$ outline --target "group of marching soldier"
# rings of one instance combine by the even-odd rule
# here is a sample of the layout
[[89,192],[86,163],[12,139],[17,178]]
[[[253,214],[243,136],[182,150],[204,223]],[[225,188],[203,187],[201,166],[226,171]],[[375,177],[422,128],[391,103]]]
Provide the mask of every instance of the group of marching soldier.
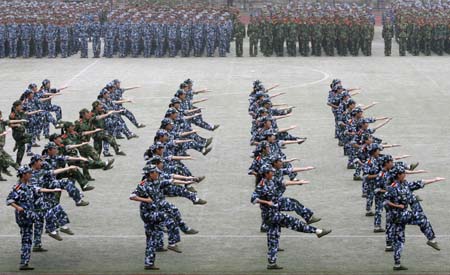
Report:
[[[188,226],[181,216],[179,209],[173,204],[166,200],[166,196],[173,197],[184,197],[196,205],[203,205],[208,202],[199,198],[196,190],[192,185],[204,180],[205,176],[194,176],[184,162],[192,159],[188,150],[195,150],[206,156],[212,149],[212,138],[205,138],[199,135],[193,127],[194,125],[209,131],[215,131],[220,125],[212,125],[203,120],[202,110],[194,105],[207,100],[207,98],[194,100],[194,95],[206,92],[208,90],[193,90],[193,80],[187,79],[180,85],[173,98],[172,98],[154,138],[154,142],[144,153],[145,163],[142,180],[130,196],[130,200],[140,202],[140,216],[144,224],[146,239],[146,248],[144,266],[145,270],[160,270],[155,264],[155,253],[169,250],[178,253],[182,252],[178,244],[181,240],[180,231],[186,234],[197,234],[198,231]],[[164,248],[164,231],[168,236],[168,247]]]
[[[103,40],[103,57],[111,58],[116,55],[120,57],[149,57],[178,56],[213,56],[218,48],[219,56],[225,56],[229,51],[233,33],[233,24],[236,20],[239,12],[237,9],[222,7],[211,7],[204,5],[186,5],[170,7],[164,5],[147,3],[110,6],[108,1],[81,3],[68,3],[64,1],[45,2],[29,1],[0,1],[0,58],[32,57],[41,58],[46,56],[50,58],[60,57],[66,58],[79,52],[82,59],[88,57],[88,42],[92,40],[92,49],[93,57],[100,58]],[[29,14],[32,9],[34,14]]]
[[[8,169],[10,166],[17,170],[18,180],[7,197],[7,204],[15,209],[16,222],[19,227],[22,240],[20,270],[33,270],[29,263],[32,252],[47,252],[42,243],[41,238],[44,228],[50,237],[59,241],[63,240],[59,232],[73,236],[74,232],[69,227],[70,220],[60,203],[61,192],[66,191],[77,207],[86,206],[90,203],[85,200],[83,192],[92,191],[94,187],[90,182],[94,181],[89,172],[92,168],[107,170],[113,168],[114,159],[103,160],[100,156],[111,157],[110,146],[115,150],[116,155],[125,156],[116,140],[124,135],[129,139],[138,137],[127,126],[123,118],[128,118],[138,129],[146,126],[137,122],[134,115],[122,105],[131,101],[123,97],[124,92],[138,87],[122,88],[120,81],[116,79],[105,85],[92,105],[91,110],[85,108],[79,111],[79,118],[75,122],[63,121],[61,108],[51,102],[53,98],[64,94],[65,87],[58,89],[52,88],[50,80],[44,79],[40,88],[32,82],[13,104],[8,120],[0,119],[1,134],[0,169],[4,174],[12,176]],[[15,141],[16,161],[4,150],[5,138],[11,131],[6,127],[12,128],[12,135]],[[48,141],[40,154],[33,153],[31,148],[38,147],[42,132]],[[53,124],[57,128],[62,132],[50,134],[49,124]],[[22,165],[25,149],[30,157],[28,164]],[[56,119],[51,113],[56,112]]]
[[429,56],[433,52],[438,55],[450,54],[450,5],[448,1],[430,2],[424,2],[416,1],[414,2],[399,0],[392,2],[390,7],[383,14],[383,38],[385,42],[385,55],[391,55],[391,49],[392,39],[398,42],[400,56],[405,56],[407,52],[415,56],[422,54]]
[[[377,104],[376,102],[365,106],[357,105],[353,97],[359,93],[358,89],[346,89],[340,79],[334,79],[331,84],[327,104],[330,106],[335,119],[335,137],[338,141],[338,145],[343,147],[344,156],[348,156],[347,169],[354,169],[353,180],[362,182],[362,196],[365,200],[365,217],[374,217],[374,233],[386,233],[386,252],[394,252],[394,270],[408,270],[405,266],[401,265],[400,260],[405,240],[405,225],[418,225],[427,239],[427,244],[436,250],[440,250],[432,227],[422,208],[419,196],[413,192],[431,183],[445,180],[439,177],[427,180],[410,181],[406,179],[406,174],[415,174],[427,172],[423,170],[416,170],[418,163],[409,164],[400,160],[409,157],[409,155],[394,156],[381,152],[385,149],[400,146],[396,144],[390,145],[374,135],[377,130],[392,120],[387,117],[365,117],[365,110]],[[385,229],[381,227],[383,210],[385,211]],[[374,127],[370,124],[382,121]]]
[[[255,190],[251,197],[251,203],[260,205],[262,221],[260,231],[267,233],[268,252],[267,256],[268,262],[267,269],[272,270],[283,269],[276,263],[278,251],[284,251],[279,246],[279,241],[282,226],[295,231],[314,234],[319,238],[331,233],[331,229],[321,229],[310,225],[321,220],[313,211],[302,204],[296,199],[284,196],[287,186],[309,184],[307,180],[298,179],[298,173],[314,169],[314,167],[296,167],[292,164],[299,159],[289,158],[282,152],[286,145],[301,144],[307,140],[303,137],[298,137],[288,132],[296,127],[278,128],[278,121],[292,116],[293,106],[272,104],[272,98],[282,95],[283,93],[274,94],[270,92],[278,85],[266,89],[261,82],[257,80],[253,83],[253,88],[249,100],[250,104],[249,113],[252,119],[250,144],[255,146],[252,157],[253,161],[249,169],[248,174],[255,177]],[[300,216],[303,220],[285,213],[285,211],[293,211]]]
[[342,4],[321,6],[320,3],[305,3],[301,1],[290,1],[289,7],[275,6],[268,6],[262,10],[253,13],[247,31],[250,43],[250,56],[256,56],[258,52],[258,43],[260,43],[260,50],[264,56],[284,56],[286,43],[286,54],[293,57],[298,54],[302,56],[321,56],[323,51],[325,55],[330,56],[338,55],[343,56],[351,55],[356,57],[361,53],[366,56],[371,55],[374,32],[375,19],[370,9],[364,6]]

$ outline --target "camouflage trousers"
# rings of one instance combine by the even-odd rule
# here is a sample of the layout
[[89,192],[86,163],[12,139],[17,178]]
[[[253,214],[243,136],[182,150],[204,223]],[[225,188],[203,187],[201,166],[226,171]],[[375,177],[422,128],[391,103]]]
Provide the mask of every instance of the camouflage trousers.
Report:
[[30,56],[30,45],[31,39],[23,39],[22,42],[22,57],[27,58],[31,57]]
[[197,197],[196,193],[195,193],[188,191],[186,187],[184,186],[172,184],[172,185],[169,186],[163,189],[163,193],[168,196],[177,197],[183,197],[193,202],[195,202],[197,198]]
[[249,51],[249,55],[252,57],[256,57],[258,54],[258,39],[252,38],[250,38]]
[[180,241],[180,234],[179,229],[176,223],[173,218],[172,218],[163,211],[153,211],[151,212],[141,213],[141,217],[144,222],[144,225],[146,237],[146,248],[145,259],[144,261],[145,265],[153,265],[155,261],[155,252],[156,248],[159,248],[158,244],[158,240],[163,233],[161,229],[162,227],[166,227],[168,231],[169,239],[169,244],[174,245]]
[[44,227],[44,220],[45,222],[45,227],[46,231],[51,232],[56,231],[59,227],[67,225],[70,221],[66,213],[60,204],[58,204],[45,211],[39,212],[37,213],[38,218],[36,220],[34,224],[34,247],[41,246],[41,239]]
[[3,169],[4,170],[11,166],[18,168],[18,166],[14,161],[10,155],[4,150],[3,146],[0,146],[0,173]]
[[429,240],[434,240],[435,236],[433,229],[429,221],[426,216],[423,212],[415,212],[407,210],[401,213],[401,214],[394,218],[395,225],[394,234],[394,260],[396,265],[400,264],[401,253],[403,249],[405,241],[405,229],[406,225],[418,225],[421,231],[425,236]]
[[69,44],[68,40],[61,40],[60,43],[61,57],[63,58],[67,58],[69,55]]
[[4,58],[6,53],[6,51],[5,42],[6,42],[4,38],[0,38],[0,58]]
[[43,56],[43,40],[34,40],[35,50],[35,54],[37,58],[42,58]]
[[18,226],[20,227],[21,243],[21,254],[20,259],[21,257],[20,264],[23,265],[28,264],[30,260],[31,256],[31,251],[33,240],[32,241],[33,235],[33,223],[28,223],[30,224],[25,224]]
[[74,182],[66,179],[61,179],[59,180],[53,180],[51,184],[51,188],[59,188],[64,189],[73,200],[76,203],[82,200],[82,195],[79,189],[75,186]]
[[10,39],[9,42],[9,57],[12,58],[16,58],[18,54],[17,47],[18,49],[18,39]]
[[101,42],[100,37],[96,36],[93,36],[92,43],[93,56],[96,58],[100,57],[101,49]]
[[57,54],[56,53],[56,39],[48,39],[47,41],[48,45],[47,43],[48,49],[48,57],[51,58],[55,58]]
[[298,219],[286,214],[279,212],[267,216],[265,221],[268,225],[267,238],[268,251],[267,258],[270,265],[276,263],[279,246],[279,240],[281,233],[281,228],[283,227],[288,228],[294,231],[308,233],[315,233],[317,229],[314,227],[306,224]]
[[13,137],[15,141],[15,148],[17,151],[16,158],[16,162],[19,166],[20,165],[23,159],[25,152],[25,148],[26,144],[31,143],[31,135],[27,134],[29,133],[14,132],[13,130]]
[[80,57],[83,58],[87,58],[88,56],[88,41],[87,37],[85,38],[80,38]]

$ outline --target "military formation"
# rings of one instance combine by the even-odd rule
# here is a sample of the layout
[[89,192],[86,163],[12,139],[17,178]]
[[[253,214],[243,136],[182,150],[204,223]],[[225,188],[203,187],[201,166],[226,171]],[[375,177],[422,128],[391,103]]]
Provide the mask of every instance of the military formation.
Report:
[[249,54],[253,57],[258,55],[258,49],[267,57],[274,55],[279,56],[310,56],[333,55],[345,56],[349,55],[356,56],[360,54],[367,56],[371,55],[371,47],[374,36],[375,19],[370,8],[353,4],[338,4],[334,6],[327,4],[323,6],[319,3],[312,3],[301,1],[291,1],[287,7],[267,5],[264,9],[253,12],[247,30],[250,45]]
[[[433,228],[420,203],[421,199],[414,191],[423,188],[429,184],[445,180],[444,178],[436,177],[432,179],[411,181],[406,179],[406,174],[414,174],[425,173],[425,170],[417,170],[419,162],[409,164],[402,160],[411,156],[407,155],[393,156],[383,151],[386,149],[400,146],[396,144],[388,144],[378,137],[374,135],[376,131],[391,121],[390,117],[371,117],[365,116],[365,110],[377,104],[376,102],[363,106],[357,104],[353,97],[359,93],[358,89],[346,89],[340,79],[334,79],[330,85],[331,89],[328,94],[327,105],[331,108],[335,121],[335,137],[338,141],[338,145],[343,147],[343,155],[348,156],[347,169],[355,170],[353,180],[362,182],[362,196],[365,200],[364,204],[365,216],[374,219],[374,233],[386,233],[385,246],[385,252],[393,252],[394,262],[393,271],[408,270],[405,266],[401,264],[401,255],[405,242],[405,225],[417,225],[426,238],[428,246],[440,251]],[[383,210],[385,214],[385,228],[382,227]],[[379,123],[374,126],[370,125],[375,122]]]
[[391,8],[386,11],[383,15],[383,30],[382,34],[385,44],[385,56],[391,55],[391,47],[393,38],[398,43],[400,56],[405,56],[407,52],[415,56],[422,54],[429,56],[433,53],[439,56],[446,54],[450,54],[450,3],[442,1],[433,3],[429,2],[409,2],[397,0],[393,2]]
[[[94,189],[92,182],[96,180],[90,174],[90,170],[95,169],[109,170],[113,168],[114,159],[109,147],[113,148],[116,156],[126,156],[116,139],[126,139],[139,138],[126,126],[125,117],[138,129],[146,126],[137,122],[134,114],[123,105],[131,101],[123,97],[125,92],[138,87],[123,88],[118,78],[107,83],[89,108],[84,108],[79,111],[79,118],[73,122],[63,120],[61,107],[51,102],[54,97],[63,96],[65,87],[53,88],[50,80],[44,79],[41,86],[31,83],[12,105],[8,120],[0,116],[0,138],[0,167],[2,175],[13,176],[8,168],[13,167],[17,172],[18,180],[7,197],[7,204],[15,209],[16,222],[19,226],[22,241],[20,263],[20,270],[33,270],[29,264],[32,252],[47,252],[42,243],[42,235],[45,231],[52,238],[59,241],[64,240],[60,234],[75,235],[69,226],[70,222],[68,215],[60,204],[62,192],[66,192],[76,205],[82,207],[90,205],[83,194]],[[16,161],[4,150],[5,138],[11,131],[15,143]],[[31,150],[40,147],[38,141],[44,138],[48,140],[43,148],[37,153]],[[23,163],[25,152],[30,158],[27,164]],[[50,124],[56,129],[55,133],[50,133]],[[0,181],[7,181],[1,174]]]
[[[195,205],[203,205],[208,202],[199,198],[193,185],[203,181],[206,177],[193,175],[184,162],[192,159],[187,150],[196,150],[206,156],[212,150],[211,146],[213,139],[200,136],[194,126],[210,131],[214,131],[219,128],[219,124],[211,125],[203,119],[201,108],[197,107],[198,103],[204,102],[207,98],[194,100],[194,96],[208,91],[206,90],[193,90],[193,80],[187,79],[181,84],[171,100],[161,122],[160,127],[155,134],[154,142],[144,153],[145,163],[142,180],[131,194],[129,199],[140,203],[140,216],[144,224],[146,239],[146,249],[144,263],[145,270],[160,270],[155,264],[156,252],[164,252],[169,250],[178,253],[182,252],[177,244],[181,241],[180,232],[191,235],[199,232],[189,226],[183,220],[179,209],[173,204],[167,201],[166,196],[187,198]],[[164,231],[168,236],[168,247],[164,248]]]
[[[253,84],[253,88],[249,98],[249,114],[252,119],[250,144],[256,146],[251,156],[253,160],[249,169],[248,174],[255,177],[255,189],[251,197],[251,204],[258,204],[261,210],[261,224],[260,231],[267,234],[267,241],[268,249],[267,258],[268,262],[267,269],[272,270],[283,269],[277,263],[277,253],[284,250],[278,246],[282,227],[299,232],[314,234],[319,238],[331,233],[331,229],[322,229],[310,225],[318,222],[322,219],[313,213],[314,212],[295,199],[284,195],[288,186],[309,184],[309,181],[298,178],[298,173],[314,169],[312,166],[296,167],[292,164],[299,160],[295,158],[288,158],[283,151],[287,145],[299,145],[306,141],[306,137],[299,137],[288,132],[296,128],[294,125],[288,128],[279,128],[277,124],[278,120],[287,118],[292,116],[293,106],[276,104],[280,108],[275,108],[272,99],[284,93],[270,93],[277,85],[267,88],[257,79]],[[287,211],[296,213],[300,218],[284,213]]]
[[[217,54],[222,57],[226,56],[230,51],[230,44],[233,38],[234,22],[238,21],[239,11],[233,8],[217,7],[211,7],[199,5],[169,7],[164,5],[145,3],[110,7],[109,1],[99,1],[90,3],[67,3],[63,1],[50,2],[24,1],[1,1],[0,8],[0,58],[8,57],[12,58],[21,57],[26,58],[33,57],[40,58],[44,57],[53,58],[58,57],[65,58],[79,53],[81,58],[89,58],[89,41],[92,41],[92,57],[97,58],[102,56],[107,58],[118,57],[145,57],[206,56],[211,57]],[[37,12],[29,16],[30,9]]]

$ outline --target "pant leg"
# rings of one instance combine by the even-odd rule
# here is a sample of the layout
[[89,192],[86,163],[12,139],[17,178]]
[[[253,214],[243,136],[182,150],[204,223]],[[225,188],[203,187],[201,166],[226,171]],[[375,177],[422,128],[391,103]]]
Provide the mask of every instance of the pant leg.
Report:
[[267,241],[268,251],[267,255],[268,263],[271,264],[275,264],[277,260],[277,255],[279,247],[279,240],[281,233],[280,226],[275,224],[273,225],[269,225],[267,232]]
[[31,251],[33,240],[33,224],[31,223],[29,224],[20,226],[21,242],[21,259],[20,263],[21,265],[28,264],[30,260],[31,256]]
[[292,198],[284,197],[282,197],[279,202],[280,206],[280,211],[294,211],[306,221],[309,221],[310,219],[313,215],[313,211],[307,208],[303,205],[297,200]]

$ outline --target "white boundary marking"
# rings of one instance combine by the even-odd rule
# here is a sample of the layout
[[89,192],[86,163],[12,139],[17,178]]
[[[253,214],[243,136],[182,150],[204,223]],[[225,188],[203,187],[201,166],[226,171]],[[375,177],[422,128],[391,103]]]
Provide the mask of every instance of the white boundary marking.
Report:
[[71,80],[66,81],[65,86],[69,86],[71,82],[78,78],[79,77],[99,62],[99,59],[97,59],[97,60],[93,62],[87,66],[74,76],[70,79]]
[[[194,235],[183,235],[183,238],[194,238],[205,239],[209,238],[228,239],[249,239],[266,239],[267,237],[265,233],[260,235]],[[66,238],[71,239],[99,239],[103,238],[118,239],[129,239],[142,238],[146,236],[143,234],[141,235],[74,235]],[[331,235],[326,235],[326,238],[343,239],[374,239],[385,238],[385,234],[373,235]],[[281,239],[286,238],[294,239],[317,238],[314,234],[306,234],[302,235],[287,235],[281,236]],[[425,236],[421,235],[407,235],[406,238],[423,238],[425,242],[426,240]],[[5,238],[17,238],[21,236],[17,235],[0,235],[0,239]],[[450,238],[450,235],[436,235],[437,238]]]

